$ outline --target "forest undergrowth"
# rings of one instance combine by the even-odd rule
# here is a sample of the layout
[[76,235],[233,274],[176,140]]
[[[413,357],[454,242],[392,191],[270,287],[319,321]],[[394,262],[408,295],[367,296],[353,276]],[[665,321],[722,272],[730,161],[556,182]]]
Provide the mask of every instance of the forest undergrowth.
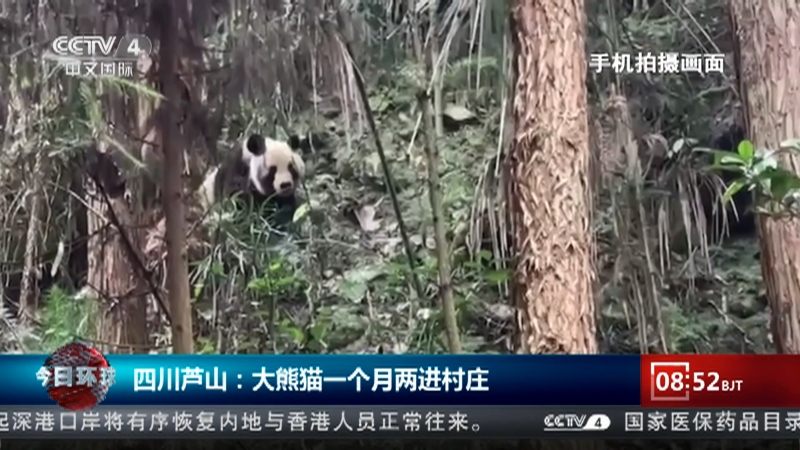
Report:
[[[398,76],[374,89],[369,102],[379,122],[382,143],[388,155],[406,227],[420,264],[415,270],[426,289],[424,298],[417,298],[410,286],[410,272],[371,137],[347,128],[341,119],[307,115],[296,117],[297,131],[325,131],[327,145],[307,157],[309,175],[302,192],[308,203],[295,214],[292,236],[282,236],[254,213],[227,214],[215,224],[207,257],[192,264],[191,282],[194,298],[197,349],[198,353],[435,353],[445,351],[442,320],[436,300],[437,273],[424,174],[425,160],[417,130],[413,82]],[[498,194],[502,180],[497,166],[500,107],[492,90],[460,92],[456,89],[474,68],[465,63],[453,64],[446,79],[448,132],[439,144],[443,155],[441,171],[449,239],[453,241],[454,287],[465,352],[508,353],[515,314],[508,295],[508,252],[491,245],[491,233],[503,233],[492,220],[499,207]],[[768,319],[754,241],[746,239],[711,248],[711,272],[692,274],[686,270],[687,258],[675,252],[671,270],[664,272],[659,298],[669,351],[683,353],[765,353],[771,348],[766,331]],[[641,345],[634,304],[627,299],[632,283],[618,283],[602,263],[617,258],[613,244],[614,213],[600,202],[594,219],[598,243],[598,314],[604,353],[639,353]],[[22,328],[7,314],[3,323],[4,351],[50,351],[75,336],[92,336],[95,313],[92,300],[57,288],[50,290],[37,327]],[[231,120],[258,125],[265,122],[252,105]],[[480,67],[486,77],[498,76],[497,63],[485,57]],[[169,335],[154,333],[154,353],[168,349]],[[647,336],[655,335],[655,325],[647,322]],[[645,345],[659,352],[656,339]]]

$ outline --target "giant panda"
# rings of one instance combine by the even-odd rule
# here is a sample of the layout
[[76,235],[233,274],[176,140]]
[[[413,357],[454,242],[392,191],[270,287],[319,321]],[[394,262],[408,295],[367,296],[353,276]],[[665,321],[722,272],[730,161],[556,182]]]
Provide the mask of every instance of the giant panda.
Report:
[[200,203],[206,211],[216,202],[224,198],[235,196],[255,207],[270,214],[293,214],[297,207],[297,190],[305,175],[305,164],[302,152],[308,151],[312,144],[309,138],[293,135],[286,141],[269,138],[256,133],[241,142],[228,156],[225,162],[209,171],[200,188]]

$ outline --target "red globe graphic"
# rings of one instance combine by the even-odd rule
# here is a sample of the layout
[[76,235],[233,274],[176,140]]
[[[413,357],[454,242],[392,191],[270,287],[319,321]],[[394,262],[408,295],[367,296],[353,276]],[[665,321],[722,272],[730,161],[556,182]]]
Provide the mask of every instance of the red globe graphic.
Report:
[[[49,356],[45,362],[44,366],[51,374],[47,387],[48,396],[62,407],[68,410],[75,411],[90,409],[103,401],[108,391],[109,385],[101,380],[101,370],[110,368],[109,363],[103,354],[85,342],[74,342],[61,347]],[[71,368],[74,374],[80,368],[91,368],[97,379],[95,383],[79,385],[73,382],[71,386],[55,386],[55,370],[57,368]]]

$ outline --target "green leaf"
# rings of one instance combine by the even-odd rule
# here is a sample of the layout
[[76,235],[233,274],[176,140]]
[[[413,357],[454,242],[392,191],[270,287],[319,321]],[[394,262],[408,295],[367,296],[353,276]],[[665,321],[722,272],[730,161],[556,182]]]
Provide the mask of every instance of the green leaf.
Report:
[[258,278],[250,281],[247,286],[247,289],[253,291],[262,293],[269,291],[269,280],[262,278]]
[[218,276],[224,275],[225,270],[223,265],[220,261],[216,261],[211,264],[210,269],[211,273]]
[[747,161],[742,159],[741,157],[732,155],[727,155],[729,156],[722,157],[720,161],[721,164],[726,165],[746,165]]
[[732,197],[742,189],[746,184],[744,180],[736,180],[730,184],[723,195],[722,200],[723,204],[726,204],[731,201]]
[[499,284],[504,282],[508,280],[508,275],[507,271],[503,270],[490,270],[485,274],[485,278],[487,282]]
[[749,162],[752,160],[755,154],[755,149],[752,143],[748,140],[744,140],[739,143],[738,148],[738,153],[742,160]]
[[765,173],[771,173],[771,171],[780,170],[779,166],[779,162],[774,152],[768,152],[762,157],[756,158],[756,162],[752,165],[752,171],[758,174]]
[[360,303],[368,291],[368,286],[366,283],[362,282],[345,279],[340,279],[338,283],[338,290],[342,296],[343,296],[353,303]]
[[292,221],[293,223],[297,223],[301,220],[306,216],[307,216],[309,211],[310,211],[310,208],[308,203],[303,203],[295,210]]
[[681,150],[683,149],[686,144],[686,143],[685,139],[681,138],[677,140],[676,140],[672,147],[671,155],[672,154],[676,154]]
[[284,325],[283,330],[285,333],[289,335],[291,340],[296,344],[302,344],[304,340],[305,336],[304,331],[295,326]]
[[800,188],[800,179],[794,174],[785,170],[778,170],[771,176],[770,195],[775,199],[781,201],[791,192]]
[[744,172],[746,169],[742,166],[736,165],[737,166],[731,165],[721,165],[716,164],[705,167],[708,170],[714,172],[728,172],[740,174]]
[[313,338],[318,341],[323,341],[326,334],[328,330],[326,323],[317,323],[310,329],[310,333]]
[[463,263],[463,267],[470,270],[476,270],[480,268],[481,264],[477,262],[469,261],[467,261]]
[[714,166],[725,165],[745,165],[745,162],[736,154],[726,151],[712,150],[711,152],[714,156]]
[[800,139],[792,139],[781,142],[780,147],[781,149],[785,149],[792,150],[796,152],[800,152]]

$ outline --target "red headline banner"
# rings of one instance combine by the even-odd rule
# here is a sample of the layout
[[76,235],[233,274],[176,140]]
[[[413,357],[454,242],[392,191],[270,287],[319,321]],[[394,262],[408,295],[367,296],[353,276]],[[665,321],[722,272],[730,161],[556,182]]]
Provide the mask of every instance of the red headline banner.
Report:
[[779,407],[800,407],[800,382],[793,376],[800,373],[800,356],[790,355],[641,355],[641,406],[651,408],[676,407],[738,407],[742,408]]

